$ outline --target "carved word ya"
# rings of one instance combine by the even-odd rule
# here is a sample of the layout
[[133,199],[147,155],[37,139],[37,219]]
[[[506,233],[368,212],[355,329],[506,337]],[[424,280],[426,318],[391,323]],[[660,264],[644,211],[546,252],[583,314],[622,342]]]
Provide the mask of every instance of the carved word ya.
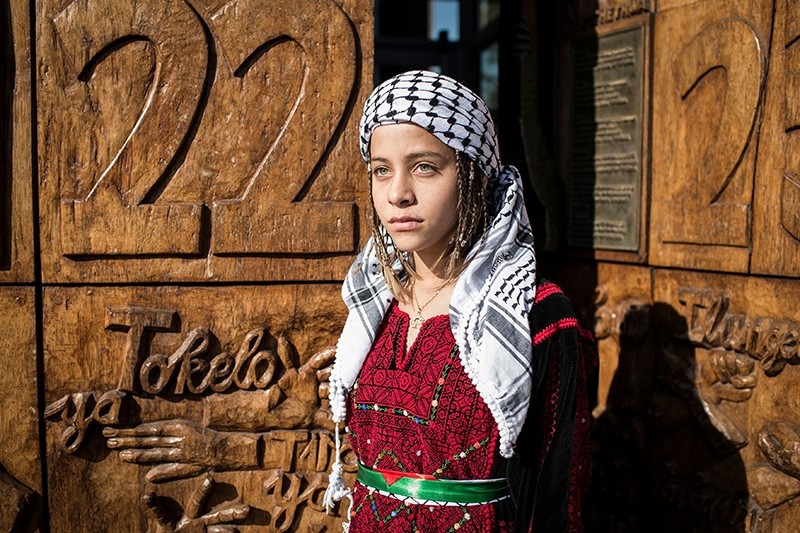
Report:
[[63,431],[60,438],[62,444],[67,453],[73,453],[78,450],[92,422],[102,425],[118,425],[121,406],[126,393],[119,391],[113,390],[104,393],[96,392],[81,392],[67,395],[46,407],[45,412],[45,418],[53,420],[59,418],[68,425]]
[[682,313],[689,325],[689,340],[700,345],[723,348],[748,355],[760,361],[760,365],[766,374],[772,376],[779,374],[788,362],[795,365],[800,363],[800,322],[766,317],[753,317],[729,312],[730,296],[725,292],[715,292],[710,289],[699,289],[684,287],[679,289],[678,295]]
[[265,481],[264,486],[266,494],[274,499],[275,505],[271,511],[274,526],[280,531],[287,531],[294,523],[298,508],[306,505],[315,511],[320,512],[324,511],[323,500],[324,492],[328,485],[326,477],[319,473],[302,474],[286,473],[278,470],[273,472],[271,476]]

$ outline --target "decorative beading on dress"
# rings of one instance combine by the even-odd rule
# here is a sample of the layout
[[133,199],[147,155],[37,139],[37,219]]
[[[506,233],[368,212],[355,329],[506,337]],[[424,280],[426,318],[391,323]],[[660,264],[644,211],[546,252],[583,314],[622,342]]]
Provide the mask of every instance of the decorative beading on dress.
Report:
[[[447,315],[439,315],[424,322],[414,343],[406,350],[409,316],[393,302],[349,397],[347,435],[358,458],[367,468],[428,475],[436,478],[466,480],[501,478],[505,475],[502,460],[497,449],[498,431],[491,413],[461,365]],[[351,510],[350,532],[383,531],[422,531],[432,533],[450,531],[510,531],[510,500],[502,499],[498,502],[467,505],[415,499],[372,489],[356,482]]]

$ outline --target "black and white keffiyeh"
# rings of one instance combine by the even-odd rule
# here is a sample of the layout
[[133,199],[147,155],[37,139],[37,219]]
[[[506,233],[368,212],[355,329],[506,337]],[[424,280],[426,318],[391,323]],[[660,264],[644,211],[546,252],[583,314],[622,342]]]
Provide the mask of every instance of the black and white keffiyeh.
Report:
[[[450,303],[449,317],[462,364],[492,413],[499,430],[501,456],[510,457],[528,411],[532,381],[532,347],[529,316],[534,301],[536,267],[532,233],[522,195],[521,178],[513,166],[501,166],[493,122],[483,101],[465,86],[446,76],[429,71],[413,71],[396,76],[377,87],[366,102],[360,128],[362,157],[368,162],[371,135],[375,128],[384,124],[411,122],[424,128],[447,145],[468,155],[488,178],[493,218],[485,237],[476,244],[466,257],[467,266],[457,280]],[[345,280],[342,291],[343,298],[350,311],[338,343],[336,360],[331,375],[329,393],[334,422],[344,422],[346,394],[354,383],[393,297],[386,282],[371,238],[359,255]]]
[[391,78],[376,88],[366,102],[360,124],[360,145],[362,157],[366,163],[370,160],[370,141],[374,129],[380,125],[411,122],[425,129],[444,143],[457,151],[466,153],[482,170],[491,182],[496,179],[501,169],[495,129],[491,116],[483,100],[467,87],[446,76],[428,71],[410,71]]

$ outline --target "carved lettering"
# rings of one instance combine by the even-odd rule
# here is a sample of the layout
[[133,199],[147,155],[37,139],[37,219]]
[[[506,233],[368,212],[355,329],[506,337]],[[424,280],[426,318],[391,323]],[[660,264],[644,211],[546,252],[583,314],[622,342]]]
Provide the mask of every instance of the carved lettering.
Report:
[[[58,177],[57,189],[46,193],[57,197],[55,230],[60,232],[60,253],[71,258],[190,258],[258,254],[352,253],[357,242],[356,205],[349,199],[325,198],[326,190],[315,183],[332,179],[341,158],[337,146],[358,94],[360,48],[355,24],[336,1],[307,0],[272,4],[267,10],[259,0],[231,0],[212,7],[187,1],[138,3],[91,0],[60,2],[45,19],[55,35],[43,55],[53,66],[43,87],[45,119],[68,143],[44,141],[46,169]],[[219,140],[218,130],[222,122],[231,141]],[[314,229],[315,239],[304,238],[309,227]],[[271,112],[254,113],[255,103]],[[306,150],[302,139],[311,139],[312,150]]]
[[[330,433],[326,431],[307,431],[277,430],[269,433],[267,447],[275,453],[265,464],[269,467],[287,471],[328,472],[334,460],[335,442]],[[353,460],[346,460],[350,450],[349,446],[343,446],[340,451],[343,456],[343,467],[346,472],[355,472],[355,465]]]
[[792,138],[784,150],[784,164],[783,179],[781,183],[781,199],[780,220],[781,226],[785,231],[795,242],[800,241],[800,161],[796,155],[797,131],[800,127],[800,116],[794,103],[800,94],[800,30],[796,22],[797,16],[797,4],[789,0],[785,0],[783,45],[784,45],[785,76],[782,80],[783,84],[785,103],[783,108],[784,118],[783,131]]
[[681,313],[686,318],[689,332],[689,340],[696,344],[714,348],[722,348],[747,355],[759,361],[762,369],[767,375],[773,376],[779,374],[787,364],[797,365],[800,361],[798,354],[798,338],[800,334],[800,322],[766,317],[753,317],[729,312],[730,298],[726,292],[715,293],[711,290],[683,287],[678,290]]
[[210,388],[215,392],[225,392],[235,385],[238,389],[245,390],[252,388],[264,389],[271,383],[275,374],[276,358],[272,351],[266,350],[258,351],[265,333],[264,328],[256,328],[246,335],[235,357],[225,352],[216,355],[210,362],[206,360],[210,334],[208,328],[196,328],[188,334],[179,348],[169,358],[162,354],[151,355],[144,361],[139,371],[139,377],[142,390],[155,395],[170,393],[175,395],[192,394],[201,394]]
[[272,510],[273,522],[278,531],[287,531],[294,523],[298,508],[308,505],[311,509],[320,512],[324,510],[322,502],[327,483],[326,477],[319,473],[303,474],[287,473],[277,470],[264,483],[265,492],[275,500],[275,506]]
[[800,277],[800,111],[797,105],[800,94],[800,15],[797,0],[780,0],[774,3],[774,19],[769,59],[769,70],[765,92],[769,97],[765,99],[763,126],[759,139],[759,148],[756,171],[755,195],[752,216],[753,247],[751,251],[750,273],[790,277]]
[[649,8],[649,0],[629,0],[619,5],[606,6],[598,8],[595,12],[597,16],[597,25],[606,24],[634,16],[643,13],[648,12]]
[[[355,65],[350,59],[357,54],[357,45],[350,21],[338,5],[329,1],[306,0],[273,4],[270,10],[262,10],[260,0],[239,0],[228,4],[212,17],[222,49],[233,65],[237,76],[245,78],[250,67],[275,43],[288,39],[297,43],[302,51],[305,68],[302,87],[291,107],[292,111],[273,146],[268,150],[252,175],[243,198],[216,202],[212,207],[213,226],[229,229],[213,233],[213,248],[217,254],[281,252],[295,253],[352,251],[354,246],[354,205],[349,203],[336,202],[314,203],[303,201],[327,157],[327,150],[335,143],[338,128],[355,85]],[[313,139],[314,150],[286,150],[282,145],[299,139]],[[314,239],[302,238],[307,227],[316,227]],[[330,120],[318,120],[321,106],[326,106]],[[266,198],[255,193],[270,189],[271,195]]]
[[688,313],[684,315],[687,320],[688,332],[689,340],[696,343],[702,342],[703,338],[703,331],[699,326],[700,316],[705,314],[703,310],[708,308],[710,304],[711,290],[705,290],[685,289],[681,288],[678,293],[680,303],[684,309],[688,309]]
[[95,423],[105,426],[118,424],[120,420],[120,413],[122,402],[126,395],[121,391],[113,390],[102,393],[98,392],[80,392],[67,395],[46,407],[44,415],[47,420],[59,419],[67,424],[61,435],[61,443],[67,453],[74,453],[79,449],[90,426]]
[[[150,47],[153,64],[147,91],[129,132],[120,138],[121,145],[111,149],[108,162],[96,162],[89,175],[72,176],[75,180],[89,186],[77,198],[63,197],[60,211],[62,252],[66,255],[192,254],[200,252],[200,229],[202,206],[186,203],[167,205],[155,203],[159,192],[172,176],[180,159],[177,155],[186,149],[202,110],[204,83],[209,56],[201,21],[188,3],[180,2],[138,4],[90,0],[72,2],[52,20],[61,45],[64,63],[71,68],[71,77],[63,82],[65,92],[82,96],[84,105],[69,107],[84,112],[72,118],[77,124],[82,120],[97,120],[94,116],[87,118],[86,113],[104,115],[94,111],[100,106],[92,85],[100,64],[131,44],[142,43]],[[95,124],[101,130],[115,130],[117,124]]]
[[123,331],[127,332],[124,354],[124,365],[118,388],[124,391],[133,392],[136,388],[133,369],[137,367],[141,358],[146,352],[148,347],[141,344],[148,330],[157,331],[172,331],[178,311],[130,306],[131,307],[114,307],[107,309],[105,321],[105,329],[112,331]]

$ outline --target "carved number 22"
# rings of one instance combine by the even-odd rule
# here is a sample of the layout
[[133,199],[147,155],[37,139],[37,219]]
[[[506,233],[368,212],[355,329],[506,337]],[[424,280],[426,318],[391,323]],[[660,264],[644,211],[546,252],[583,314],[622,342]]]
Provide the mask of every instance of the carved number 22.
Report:
[[[87,198],[61,201],[62,251],[67,255],[199,254],[202,205],[189,204],[162,204],[154,202],[183,159],[178,156],[192,144],[215,74],[209,75],[208,47],[211,34],[237,77],[245,79],[249,69],[275,44],[292,40],[302,52],[302,83],[279,134],[251,173],[242,198],[217,201],[211,205],[212,249],[216,254],[277,253],[324,253],[352,251],[354,242],[354,204],[345,202],[302,202],[325,162],[342,124],[345,110],[355,91],[357,46],[353,25],[345,13],[331,1],[302,0],[264,3],[258,0],[232,0],[211,16],[209,28],[188,1],[138,2],[90,0],[73,2],[53,19],[68,65],[81,66],[79,80],[87,83],[98,64],[129,42],[146,41],[154,47],[156,65],[146,101],[121,147],[95,180]],[[113,185],[124,171],[131,188],[120,193]],[[252,113],[270,113],[270,109],[252,109]],[[226,135],[221,124],[215,133]]]

